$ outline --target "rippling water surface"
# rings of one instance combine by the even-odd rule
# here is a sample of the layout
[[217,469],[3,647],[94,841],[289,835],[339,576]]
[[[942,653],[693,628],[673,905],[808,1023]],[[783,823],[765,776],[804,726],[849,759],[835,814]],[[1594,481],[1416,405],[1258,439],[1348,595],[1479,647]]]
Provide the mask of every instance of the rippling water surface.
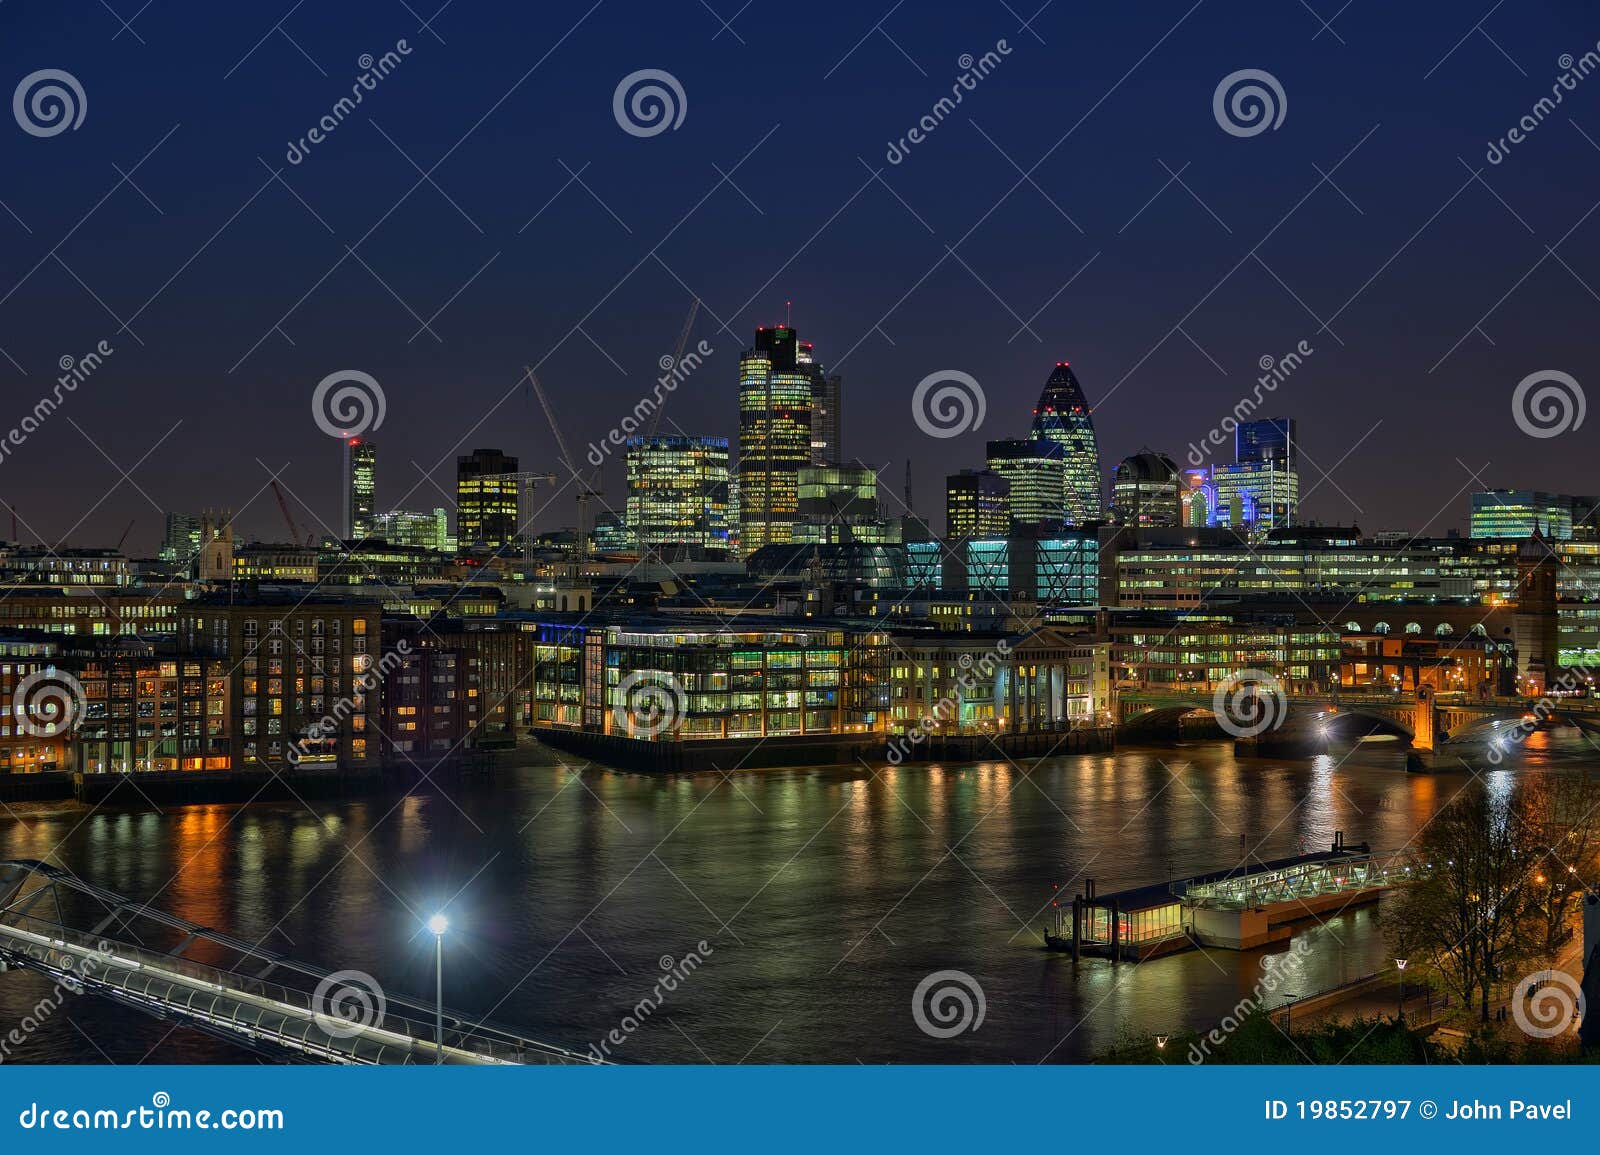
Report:
[[[0,821],[0,858],[45,858],[107,888],[325,968],[366,970],[391,992],[432,992],[432,942],[419,920],[447,904],[446,1003],[581,1051],[598,1042],[654,988],[663,965],[707,944],[703,965],[614,1054],[622,1060],[661,1062],[989,1062],[1084,1061],[1127,1034],[1209,1027],[1253,987],[1262,953],[1193,952],[1136,966],[1050,955],[1039,945],[1055,882],[1068,894],[1093,877],[1103,892],[1233,866],[1246,846],[1264,859],[1327,847],[1338,829],[1379,849],[1397,848],[1468,778],[1464,772],[1408,777],[1394,748],[1367,747],[1297,763],[1236,759],[1224,744],[1051,758],[1025,771],[1004,761],[931,767],[794,769],[666,777],[619,774],[525,749],[495,782],[451,786],[448,793],[300,804],[111,810],[42,804],[14,806]],[[88,998],[72,998],[9,1056],[14,1061],[256,1061],[228,1045]],[[1370,907],[1309,927],[1305,988],[1314,991],[1378,968],[1385,953]],[[982,1027],[949,1040],[928,1037],[912,1020],[912,993],[924,975],[953,967],[974,976],[986,996]],[[0,1027],[16,1025],[50,990],[38,975],[0,974]],[[1593,755],[1577,736],[1535,734],[1526,764],[1576,766]]]

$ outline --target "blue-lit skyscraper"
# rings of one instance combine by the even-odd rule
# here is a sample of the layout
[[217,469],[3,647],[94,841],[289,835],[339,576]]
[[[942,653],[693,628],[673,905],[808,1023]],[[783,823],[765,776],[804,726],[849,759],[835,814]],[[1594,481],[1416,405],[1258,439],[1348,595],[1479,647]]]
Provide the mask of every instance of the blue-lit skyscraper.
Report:
[[1239,423],[1236,430],[1236,461],[1240,463],[1264,461],[1276,461],[1286,463],[1289,468],[1298,469],[1298,436],[1295,418],[1270,418]]
[[1097,442],[1089,406],[1080,384],[1066,362],[1059,362],[1046,383],[1034,413],[1032,439],[1058,442],[1063,448],[1064,484],[1063,488],[1064,506],[1062,519],[1069,524],[1081,525],[1102,519],[1102,499]]

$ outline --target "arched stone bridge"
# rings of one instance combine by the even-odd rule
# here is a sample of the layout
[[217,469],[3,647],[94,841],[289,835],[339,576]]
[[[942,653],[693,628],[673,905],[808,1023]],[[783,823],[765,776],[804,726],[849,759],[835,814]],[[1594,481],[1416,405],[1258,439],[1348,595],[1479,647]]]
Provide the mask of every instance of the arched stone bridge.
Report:
[[[1409,743],[1414,749],[1429,750],[1450,741],[1470,741],[1481,726],[1534,719],[1600,733],[1600,703],[1591,699],[1545,705],[1537,714],[1533,705],[1519,700],[1468,701],[1453,698],[1441,701],[1427,687],[1410,697],[1391,694],[1288,694],[1283,719],[1257,740],[1275,747],[1311,744],[1330,734],[1347,739],[1381,733]],[[1168,740],[1211,724],[1216,737],[1231,737],[1215,721],[1212,695],[1122,691],[1116,698],[1117,738],[1123,741]]]

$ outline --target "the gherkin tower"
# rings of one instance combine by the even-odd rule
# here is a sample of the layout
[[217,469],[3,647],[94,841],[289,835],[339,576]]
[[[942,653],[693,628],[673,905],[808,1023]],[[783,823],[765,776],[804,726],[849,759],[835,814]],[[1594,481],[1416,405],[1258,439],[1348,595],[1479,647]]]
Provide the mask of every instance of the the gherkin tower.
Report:
[[1034,412],[1032,435],[1034,439],[1055,441],[1063,446],[1065,479],[1063,520],[1071,524],[1079,525],[1102,519],[1102,498],[1097,443],[1089,406],[1081,386],[1067,362],[1058,362],[1046,383]]

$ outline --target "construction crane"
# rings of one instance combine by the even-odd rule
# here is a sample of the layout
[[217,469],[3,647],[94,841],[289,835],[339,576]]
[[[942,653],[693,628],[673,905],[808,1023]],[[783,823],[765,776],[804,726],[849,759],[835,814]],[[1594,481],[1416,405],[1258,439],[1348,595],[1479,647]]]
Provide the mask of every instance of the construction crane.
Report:
[[[290,535],[290,543],[297,546],[301,540],[301,532],[291,513],[287,502],[275,478],[269,482]],[[309,531],[305,535],[305,545],[310,546],[315,545],[315,534]]]
[[532,516],[533,506],[532,495],[536,486],[540,484],[555,485],[558,479],[556,474],[520,471],[491,476],[503,483],[514,487],[518,500],[518,522],[517,533],[520,538],[525,534],[524,523]]
[[571,474],[577,486],[578,527],[573,551],[574,563],[574,577],[580,576],[582,564],[588,555],[588,524],[589,504],[592,499],[603,496],[599,486],[601,482],[601,467],[596,467],[591,474],[585,475],[578,470],[563,433],[533,368],[525,366],[527,376],[552,428],[563,463]]
[[120,553],[125,542],[136,522],[136,519],[131,519],[119,538],[115,547],[115,551]]
[[[676,371],[681,362],[701,303],[697,296],[692,302],[680,334],[672,359],[670,371]],[[646,432],[647,437],[655,435],[659,425],[666,398],[664,395],[652,416]]]

